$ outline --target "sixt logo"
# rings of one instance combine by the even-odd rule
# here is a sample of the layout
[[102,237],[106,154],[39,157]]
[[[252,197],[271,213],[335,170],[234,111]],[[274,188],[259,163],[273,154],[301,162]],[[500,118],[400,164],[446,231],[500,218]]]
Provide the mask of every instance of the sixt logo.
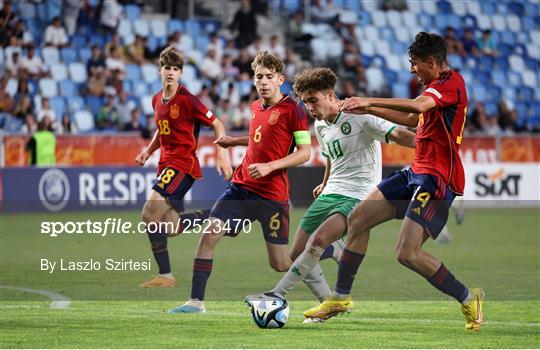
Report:
[[481,173],[477,174],[475,178],[475,182],[477,185],[477,189],[475,190],[475,194],[481,197],[492,196],[501,196],[505,195],[512,196],[519,196],[519,186],[522,176],[519,174],[506,174],[505,170],[501,168],[491,174]]

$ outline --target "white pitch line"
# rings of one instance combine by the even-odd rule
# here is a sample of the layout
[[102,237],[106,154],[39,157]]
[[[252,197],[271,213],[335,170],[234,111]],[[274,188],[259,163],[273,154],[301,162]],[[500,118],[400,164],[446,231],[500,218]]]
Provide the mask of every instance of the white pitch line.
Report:
[[71,303],[71,299],[61,294],[49,291],[43,290],[37,290],[33,289],[16,287],[6,286],[0,285],[0,289],[8,289],[20,291],[35,294],[43,295],[47,297],[51,300],[50,308],[57,309],[64,309],[68,308]]

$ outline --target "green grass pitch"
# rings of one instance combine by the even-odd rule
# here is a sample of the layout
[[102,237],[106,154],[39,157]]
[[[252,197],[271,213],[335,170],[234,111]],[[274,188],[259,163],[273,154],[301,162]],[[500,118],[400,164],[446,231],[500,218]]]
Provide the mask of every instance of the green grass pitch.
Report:
[[[368,254],[358,273],[353,292],[356,306],[352,313],[318,324],[302,324],[302,311],[317,304],[305,286],[300,285],[287,296],[291,307],[291,318],[283,330],[260,330],[251,321],[248,309],[242,302],[243,296],[270,289],[281,275],[268,266],[264,243],[258,224],[254,224],[254,230],[235,239],[225,238],[217,248],[212,275],[207,288],[207,313],[203,315],[168,315],[165,310],[184,302],[189,296],[192,262],[198,235],[186,234],[168,241],[173,271],[179,282],[178,288],[145,290],[138,288],[138,284],[150,278],[157,271],[152,259],[152,271],[64,271],[51,274],[40,270],[40,259],[94,260],[103,262],[107,258],[147,261],[151,256],[146,237],[138,234],[98,236],[74,235],[53,238],[39,233],[41,221],[68,221],[102,220],[107,217],[117,217],[136,222],[139,214],[132,212],[67,213],[57,214],[1,214],[1,268],[0,285],[7,288],[0,288],[0,347],[7,348],[242,348],[539,348],[540,341],[540,211],[536,209],[469,209],[463,226],[456,226],[453,219],[449,220],[453,242],[443,245],[426,242],[427,250],[439,257],[454,274],[469,287],[482,286],[489,296],[485,306],[486,323],[478,333],[466,333],[463,328],[463,317],[456,302],[439,293],[422,278],[397,263],[394,251],[399,222],[394,221],[378,227],[372,234]],[[48,296],[34,291],[54,292],[69,298],[73,301],[67,309],[52,309]],[[331,260],[321,263],[331,287],[335,282],[337,265]],[[305,209],[294,209],[291,214],[291,237]]]

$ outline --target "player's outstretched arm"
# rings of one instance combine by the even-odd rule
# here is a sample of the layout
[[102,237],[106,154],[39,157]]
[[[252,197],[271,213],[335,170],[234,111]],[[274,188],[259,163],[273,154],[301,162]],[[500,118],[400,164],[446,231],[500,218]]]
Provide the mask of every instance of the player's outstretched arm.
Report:
[[159,130],[156,130],[156,131],[151,141],[147,147],[141,152],[136,156],[135,161],[137,163],[140,165],[144,165],[147,160],[156,150],[160,148],[159,134]]
[[404,112],[407,114],[397,113],[389,113],[385,111],[384,115],[377,115],[382,118],[398,124],[410,127],[416,127],[418,122],[418,114],[423,113],[437,106],[433,97],[421,95],[414,99],[390,98],[373,98],[353,97],[345,99],[341,109],[346,112],[356,114],[366,113],[366,111],[376,115],[376,107],[400,112]]
[[315,187],[313,191],[313,195],[315,199],[321,194],[325,187],[328,181],[328,179],[330,175],[331,168],[331,164],[330,159],[327,156],[326,159],[325,173],[323,178],[323,182]]
[[416,135],[415,133],[405,129],[396,128],[391,132],[388,139],[402,146],[411,148],[415,148],[415,139]]
[[[232,168],[225,149],[219,145],[217,147],[217,161],[216,168],[219,175],[223,175],[227,180],[231,178],[233,173]],[[216,137],[216,141],[225,136],[225,129],[223,123],[219,120],[215,118],[211,125],[214,131],[215,137]]]
[[248,168],[250,175],[255,179],[263,177],[269,174],[273,171],[280,169],[290,168],[304,163],[309,160],[311,151],[311,144],[298,144],[296,150],[292,153],[285,157],[268,163],[257,163],[251,164]]
[[248,146],[249,138],[249,136],[245,136],[233,137],[226,135],[222,135],[221,137],[217,138],[214,142],[214,144],[218,145],[224,148],[239,146]]

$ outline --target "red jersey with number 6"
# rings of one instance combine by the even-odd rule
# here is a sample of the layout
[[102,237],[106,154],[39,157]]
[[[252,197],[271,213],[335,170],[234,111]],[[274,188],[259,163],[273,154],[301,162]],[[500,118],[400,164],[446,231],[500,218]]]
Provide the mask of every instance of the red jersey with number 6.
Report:
[[435,100],[436,107],[420,115],[416,138],[416,145],[415,158],[411,168],[415,173],[424,174],[431,174],[441,178],[453,192],[459,195],[463,194],[465,183],[464,171],[459,152],[464,127],[466,119],[467,95],[465,84],[461,75],[452,69],[443,72],[436,80],[432,81],[422,95],[429,96]]
[[175,95],[165,103],[162,98],[163,90],[154,95],[152,99],[152,105],[154,109],[154,116],[159,134],[160,148],[160,158],[158,166],[158,175],[164,167],[170,167],[182,171],[196,179],[203,177],[197,156],[196,151],[201,124],[207,126],[211,125],[215,118],[212,112],[207,109],[201,102],[184,87],[180,85]]
[[293,132],[297,131],[308,130],[307,117],[304,108],[286,94],[281,101],[265,109],[261,99],[254,101],[251,107],[251,118],[249,132],[249,141],[246,154],[241,164],[234,172],[232,182],[240,185],[246,189],[265,198],[281,202],[287,201],[289,197],[289,184],[286,169],[275,170],[265,177],[254,179],[250,176],[248,168],[251,164],[260,163],[266,163],[283,158],[292,153],[295,147]]

